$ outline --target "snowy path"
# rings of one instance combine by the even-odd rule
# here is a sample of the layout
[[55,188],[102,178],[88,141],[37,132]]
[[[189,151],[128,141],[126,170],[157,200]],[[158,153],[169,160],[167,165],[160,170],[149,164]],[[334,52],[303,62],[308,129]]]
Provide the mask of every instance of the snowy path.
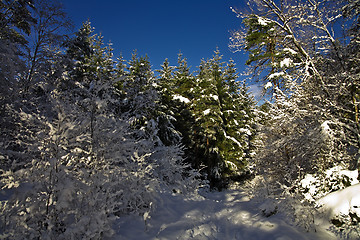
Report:
[[315,233],[308,233],[282,220],[280,215],[275,215],[268,218],[262,216],[252,202],[242,192],[234,190],[227,190],[229,191],[208,193],[195,199],[187,200],[180,196],[163,195],[161,201],[151,218],[145,227],[144,221],[139,217],[127,217],[122,219],[118,226],[118,234],[113,239],[173,239],[240,239],[238,240],[264,239],[268,240],[275,239],[279,240],[294,239],[334,239],[334,237],[323,231]]

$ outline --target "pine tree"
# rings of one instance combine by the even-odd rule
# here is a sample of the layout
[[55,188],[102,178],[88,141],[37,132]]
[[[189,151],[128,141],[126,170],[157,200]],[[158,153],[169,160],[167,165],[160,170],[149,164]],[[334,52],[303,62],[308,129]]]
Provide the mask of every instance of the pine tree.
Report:
[[194,133],[193,137],[198,150],[203,157],[203,161],[205,165],[210,179],[220,179],[222,176],[223,163],[220,156],[219,145],[222,141],[220,132],[223,124],[223,120],[221,117],[221,112],[217,85],[220,80],[220,72],[219,59],[216,59],[217,62],[213,62],[202,60],[197,78],[197,85],[195,89],[196,94],[192,106],[193,113],[196,119]]
[[82,24],[82,26],[76,34],[75,32],[75,37],[66,43],[67,49],[67,55],[72,62],[73,63],[69,66],[70,76],[85,87],[89,89],[94,82],[110,79],[113,77],[114,71],[114,61],[112,60],[113,54],[113,50],[110,43],[106,46],[104,46],[103,37],[100,35],[94,34],[94,30],[89,21]]
[[75,33],[75,37],[65,44],[67,48],[67,54],[72,61],[73,59],[73,65],[71,70],[71,76],[79,80],[84,78],[88,73],[88,67],[86,62],[89,57],[93,54],[93,50],[91,47],[91,34],[93,33],[93,29],[89,21],[83,23],[82,27]]
[[199,159],[196,155],[195,145],[191,137],[193,129],[194,121],[194,116],[193,116],[190,108],[191,106],[191,102],[193,99],[195,83],[195,78],[191,73],[187,63],[187,59],[183,55],[183,54],[179,52],[177,65],[173,73],[173,94],[172,98],[173,102],[173,108],[174,118],[177,120],[173,123],[175,128],[181,135],[182,139],[182,143],[185,147],[185,151],[186,161],[192,165],[196,169],[200,169],[200,163]]
[[[158,109],[159,96],[155,88],[155,80],[148,57],[138,57],[136,52],[134,52],[131,60],[128,64],[129,73],[126,77],[123,83],[123,90],[125,94],[125,98],[123,100],[124,110],[126,113],[126,117],[137,131],[137,137],[144,139],[148,139],[150,137],[158,138],[157,133],[155,120],[156,118],[156,112]],[[159,141],[159,139],[152,139],[155,141]]]
[[195,97],[192,103],[192,109],[195,119],[192,138],[196,147],[196,152],[206,167],[208,176],[214,186],[220,183],[219,187],[221,187],[221,181],[229,177],[233,177],[237,175],[241,175],[246,168],[250,152],[250,137],[252,134],[252,102],[247,93],[246,87],[240,88],[237,82],[237,76],[233,61],[232,61],[225,67],[218,49],[213,58],[207,61],[203,60],[199,68],[199,72],[197,78],[197,85],[194,91]]
[[174,100],[176,86],[173,75],[173,71],[175,67],[169,65],[168,59],[165,59],[161,70],[158,71],[160,75],[157,82],[157,87],[160,97],[159,107],[160,107],[158,119],[159,125],[159,134],[160,138],[165,145],[173,145],[181,142],[181,133],[176,130],[174,124],[176,124],[176,112],[178,112],[177,103],[175,99]]
[[169,63],[168,59],[165,59],[164,63],[161,65],[162,69],[156,71],[160,74],[160,75],[158,79],[158,84],[161,90],[160,93],[165,102],[170,102],[171,99],[172,101],[172,97],[175,93],[174,92],[175,83],[174,82],[173,72],[175,68],[174,66],[170,66]]
[[91,148],[95,147],[94,136],[94,132],[97,127],[96,119],[99,114],[102,114],[102,109],[104,105],[112,104],[107,100],[113,98],[108,95],[113,94],[112,91],[107,91],[107,88],[111,89],[113,84],[114,64],[111,44],[104,46],[103,39],[101,35],[94,34],[90,22],[83,23],[83,25],[75,35],[75,38],[71,39],[66,43],[67,49],[66,56],[70,59],[69,70],[69,77],[63,85],[63,90],[69,89],[72,95],[67,97],[77,99],[77,104],[81,107],[84,113],[88,114],[90,126]]
[[[139,57],[134,53],[132,59],[129,63],[129,73],[125,79],[124,84],[125,99],[122,101],[125,105],[126,111],[122,117],[129,121],[132,128],[132,135],[138,140],[139,150],[139,154],[147,155],[146,162],[152,166],[158,175],[157,177],[166,183],[171,185],[172,179],[180,176],[190,169],[184,162],[182,147],[180,144],[181,139],[181,135],[175,128],[173,124],[174,120],[172,111],[165,106],[172,103],[169,94],[171,90],[164,87],[165,76],[169,76],[169,67],[167,67],[166,74],[162,74],[163,79],[156,81],[151,70],[149,61],[147,57]],[[190,186],[183,185],[182,187],[188,188]],[[189,179],[184,175],[184,180]]]
[[[123,59],[119,61],[117,71],[113,70],[112,49],[110,45],[104,46],[101,36],[94,34],[90,23],[84,23],[83,27],[66,43],[67,49],[66,53],[58,64],[54,64],[51,73],[44,78],[49,87],[40,94],[35,94],[31,91],[26,96],[2,107],[6,110],[1,119],[1,132],[4,133],[4,127],[13,126],[1,139],[9,138],[0,145],[1,172],[0,187],[10,198],[1,201],[0,231],[2,237],[16,239],[74,239],[83,238],[92,239],[109,238],[113,233],[113,220],[128,214],[140,215],[146,220],[156,202],[156,193],[165,191],[184,193],[198,187],[197,174],[184,163],[182,146],[175,141],[166,146],[159,132],[162,126],[173,126],[165,121],[163,109],[160,105],[160,98],[156,90],[157,83],[151,71],[149,59],[133,57],[129,64],[129,74],[124,69]],[[121,95],[116,87],[120,84],[113,84],[118,78],[122,78]],[[51,59],[46,59],[44,64],[53,64]],[[16,137],[10,138],[9,132]],[[125,108],[126,112],[118,111]]]
[[226,155],[225,159],[230,159],[229,168],[236,172],[238,170],[244,170],[250,160],[254,150],[252,145],[255,135],[254,127],[255,121],[254,108],[255,104],[252,98],[249,94],[248,89],[245,84],[245,82],[239,82],[234,62],[230,60],[225,69],[223,78],[226,84],[224,94],[222,108],[223,116],[225,124],[225,130],[227,138],[227,145],[224,151]]
[[188,99],[192,99],[192,92],[194,85],[194,78],[190,72],[190,69],[187,63],[187,59],[185,58],[181,52],[178,55],[178,66],[176,66],[176,70],[174,74],[176,88],[175,93],[179,95]]
[[[275,90],[277,87],[291,95],[296,89],[297,83],[311,80],[320,86],[324,87],[324,82],[315,63],[316,56],[318,52],[314,52],[312,44],[306,40],[312,39],[312,32],[308,30],[304,18],[307,15],[312,16],[316,15],[316,9],[308,6],[308,1],[300,1],[295,3],[285,2],[280,4],[272,0],[261,0],[259,1],[250,1],[249,4],[253,10],[250,14],[244,14],[244,18],[245,30],[234,33],[232,39],[234,48],[243,47],[250,52],[248,63],[252,72],[254,77],[263,81],[267,90]],[[304,13],[303,7],[310,11],[315,11],[311,13]],[[296,31],[302,27],[307,31]],[[326,95],[326,88],[324,90]]]

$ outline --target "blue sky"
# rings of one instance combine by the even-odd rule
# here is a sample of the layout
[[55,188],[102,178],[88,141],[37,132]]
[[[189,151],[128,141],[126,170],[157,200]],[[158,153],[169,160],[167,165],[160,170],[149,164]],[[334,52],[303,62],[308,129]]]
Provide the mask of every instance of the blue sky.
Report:
[[115,50],[115,57],[122,53],[125,59],[129,60],[134,49],[138,50],[139,55],[148,54],[153,70],[158,69],[167,57],[172,65],[177,65],[177,56],[180,50],[187,59],[194,72],[202,59],[211,58],[214,50],[218,47],[225,60],[234,59],[240,72],[244,70],[245,55],[241,53],[232,53],[228,47],[230,32],[239,28],[241,21],[229,8],[243,6],[245,1],[241,0],[116,0],[62,0],[66,11],[74,22],[76,30],[80,28],[82,23],[88,19],[90,20],[97,33],[101,33],[104,37],[106,42],[111,41]]

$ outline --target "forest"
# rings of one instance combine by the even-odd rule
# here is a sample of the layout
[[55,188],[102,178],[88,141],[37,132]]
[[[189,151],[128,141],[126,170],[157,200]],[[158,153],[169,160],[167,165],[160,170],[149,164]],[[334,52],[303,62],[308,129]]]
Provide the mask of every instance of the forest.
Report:
[[[359,183],[360,133],[359,113],[360,101],[360,0],[248,0],[247,9],[232,9],[235,19],[241,27],[229,36],[229,50],[247,52],[246,74],[239,73],[234,60],[223,61],[220,51],[214,47],[213,58],[201,59],[195,72],[191,72],[186,56],[179,52],[176,66],[172,66],[166,58],[159,69],[152,70],[150,59],[134,51],[130,60],[114,55],[112,45],[104,42],[104,37],[96,31],[89,20],[84,22],[81,28],[74,31],[61,2],[54,0],[2,0],[0,4],[0,185],[0,239],[109,239],[120,234],[115,223],[130,216],[140,216],[147,227],[161,202],[162,194],[186,197],[197,196],[202,192],[218,194],[234,189],[241,189],[249,198],[268,203],[260,212],[266,218],[285,213],[296,226],[308,232],[316,232],[315,216],[322,213],[317,205],[324,196]],[[329,218],[331,231],[339,238],[356,239],[360,237],[360,201],[354,202],[347,213]],[[256,101],[249,90],[248,82],[257,82],[262,88],[262,101]]]

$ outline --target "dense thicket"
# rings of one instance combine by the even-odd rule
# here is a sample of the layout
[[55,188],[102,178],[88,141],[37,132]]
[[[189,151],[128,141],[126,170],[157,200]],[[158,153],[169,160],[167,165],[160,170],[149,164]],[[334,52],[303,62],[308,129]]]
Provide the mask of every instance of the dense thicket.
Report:
[[[290,193],[294,193],[298,188],[297,183],[303,179],[306,174],[314,174],[321,179],[326,179],[325,170],[338,165],[351,170],[359,169],[360,146],[359,109],[360,99],[359,78],[359,0],[330,0],[326,1],[306,0],[293,1],[251,0],[247,2],[250,10],[246,12],[234,10],[243,20],[243,29],[234,32],[231,38],[231,46],[236,50],[245,50],[250,54],[247,63],[249,70],[249,75],[263,85],[263,92],[268,101],[258,109],[258,115],[261,119],[258,144],[259,150],[256,160],[257,172],[265,179],[268,186],[268,194],[278,194],[290,189]],[[332,187],[326,185],[331,183],[325,180],[316,187],[331,191]],[[339,177],[338,182],[346,183],[346,177]],[[300,189],[300,191],[309,191],[309,189]]]
[[83,23],[82,27],[73,34],[69,33],[71,25],[60,3],[56,1],[35,0],[31,1],[1,1],[0,52],[1,103],[0,146],[1,202],[0,233],[3,238],[22,239],[72,239],[76,238],[97,239],[112,235],[112,220],[130,213],[142,215],[146,221],[151,210],[156,207],[156,196],[159,192],[188,193],[198,188],[200,180],[208,179],[213,187],[222,187],[223,179],[244,174],[253,151],[251,142],[254,135],[253,103],[244,84],[238,82],[234,61],[223,63],[219,51],[209,60],[203,60],[196,74],[191,73],[183,56],[179,54],[178,65],[173,67],[166,60],[156,76],[151,69],[148,57],[138,56],[136,51],[128,62],[121,57],[114,60],[112,47],[103,43],[103,37],[95,32],[89,21]]
[[248,64],[252,73],[263,84],[265,92],[270,93],[271,104],[268,104],[267,114],[270,119],[264,127],[264,150],[261,154],[261,163],[276,164],[275,171],[283,171],[283,175],[289,174],[289,182],[309,172],[320,171],[340,162],[346,164],[353,169],[358,167],[359,149],[359,113],[358,40],[359,36],[358,27],[358,1],[314,1],[310,0],[290,2],[286,1],[255,0],[249,1],[252,11],[249,15],[238,12],[244,19],[244,30],[233,33],[232,40],[233,48],[244,47],[249,53]]

